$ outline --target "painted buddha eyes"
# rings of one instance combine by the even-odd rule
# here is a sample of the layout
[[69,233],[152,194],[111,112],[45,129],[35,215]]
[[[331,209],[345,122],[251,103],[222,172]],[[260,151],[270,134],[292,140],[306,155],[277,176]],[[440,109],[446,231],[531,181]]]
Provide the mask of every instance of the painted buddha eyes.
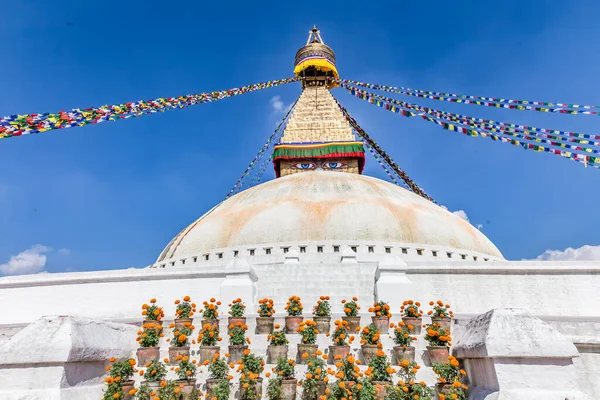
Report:
[[308,162],[308,161],[306,162],[298,163],[294,165],[296,167],[294,168],[305,170],[314,169],[316,168],[316,164],[313,162]]
[[346,164],[341,162],[315,161],[310,161],[305,161],[293,164],[293,168],[297,169],[306,170],[311,170],[319,168],[328,169],[337,169],[342,168],[346,166]]
[[345,166],[345,164],[340,162],[326,162],[324,163],[323,164],[323,168],[328,169],[337,169],[341,168]]

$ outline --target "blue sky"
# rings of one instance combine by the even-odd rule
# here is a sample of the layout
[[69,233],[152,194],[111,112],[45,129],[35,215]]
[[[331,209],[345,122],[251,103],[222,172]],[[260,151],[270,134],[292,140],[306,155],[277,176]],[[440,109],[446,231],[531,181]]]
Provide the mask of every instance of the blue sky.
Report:
[[[341,77],[373,83],[496,97],[600,105],[598,69],[600,58],[595,39],[600,35],[599,1],[482,1],[383,2],[333,1],[309,7],[296,2],[205,2],[21,0],[0,5],[0,32],[4,56],[0,66],[0,114],[43,112],[218,90],[291,76],[294,53],[305,42],[308,29],[316,22],[326,42],[335,50]],[[299,83],[157,115],[0,141],[0,263],[8,273],[11,265],[25,264],[20,272],[93,270],[142,267],[152,263],[172,236],[224,197],[282,117],[270,101],[275,95],[288,105],[300,94]],[[600,215],[596,210],[600,189],[600,171],[565,159],[483,139],[445,131],[422,120],[402,118],[372,106],[337,89],[333,92],[364,128],[428,194],[452,210],[464,210],[509,259],[535,258],[549,249],[600,245]],[[589,133],[600,133],[600,118],[593,116],[552,115],[419,100],[419,104],[484,118]],[[385,177],[376,163],[369,159],[366,174]],[[29,249],[25,256],[8,264],[10,257]],[[587,253],[599,254],[593,246]]]

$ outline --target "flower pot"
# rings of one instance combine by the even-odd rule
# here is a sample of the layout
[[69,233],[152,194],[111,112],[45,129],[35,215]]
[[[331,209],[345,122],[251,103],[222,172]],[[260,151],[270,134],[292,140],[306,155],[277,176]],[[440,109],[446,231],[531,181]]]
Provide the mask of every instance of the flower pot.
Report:
[[316,344],[305,344],[299,343],[298,345],[297,343],[298,355],[298,364],[305,364],[306,358],[303,357],[303,354],[307,353],[308,357],[309,357],[315,354],[318,349],[318,345]]
[[325,392],[328,384],[323,381],[317,381],[316,383],[318,388],[317,391],[317,398],[321,398],[320,397],[325,395]]
[[319,334],[325,334],[329,332],[330,331],[330,327],[331,317],[327,316],[315,316],[313,319],[316,324],[316,330],[317,328]]
[[328,363],[331,364],[335,364],[336,360],[338,359],[345,358],[350,352],[350,348],[349,344],[344,346],[329,346],[329,352]]
[[414,362],[415,358],[415,347],[413,346],[406,346],[408,347],[400,346],[394,346],[393,348],[393,352],[396,359],[396,363],[400,363],[401,361],[407,359],[410,363]]
[[446,346],[427,346],[428,353],[430,360],[432,364],[439,363],[443,363],[448,361],[449,352],[449,348]]
[[373,324],[377,327],[381,334],[387,334],[389,330],[389,317],[383,316],[372,316],[372,320]]
[[247,345],[229,345],[229,362],[234,362],[234,363],[242,359],[244,354],[244,351],[249,348],[248,347]]
[[348,324],[348,328],[350,333],[352,333],[356,332],[357,328],[360,327],[360,323],[361,317],[359,316],[344,316],[343,315],[342,320],[347,322]]
[[228,317],[228,326],[232,326],[230,325],[236,326],[236,325],[238,322],[245,326],[246,322],[246,317]]
[[177,357],[181,355],[182,357],[186,355],[189,359],[190,351],[190,347],[188,346],[183,346],[181,347],[169,347],[168,353],[169,355],[169,362],[171,365],[178,364],[180,360],[177,360]]
[[286,316],[285,319],[285,325],[286,333],[289,334],[293,334],[297,333],[297,330],[300,324],[303,320],[303,316]]
[[217,326],[218,329],[219,325],[219,320],[217,319],[202,319],[201,321],[202,327],[203,329],[205,325],[208,324],[212,326]]
[[175,382],[176,386],[180,388],[180,396],[177,400],[193,400],[192,394],[193,395],[196,388],[196,380],[194,379],[184,380],[176,380]]
[[174,319],[174,321],[175,326],[174,327],[174,331],[180,330],[185,327],[185,323],[189,323],[191,325],[193,321],[193,319],[191,318],[178,318]]
[[413,335],[418,335],[421,333],[422,323],[422,318],[410,317],[402,317],[402,321],[407,325],[405,326],[412,325],[414,329],[409,329],[410,334]]
[[141,385],[145,384],[153,391],[157,391],[160,387],[160,381],[143,381],[142,380]]
[[281,382],[281,396],[279,400],[295,400],[296,398],[297,383],[297,379],[283,379]]
[[447,334],[450,334],[451,326],[451,318],[447,317],[432,317],[431,319],[433,324],[439,324],[441,328],[445,330]]
[[199,362],[200,364],[204,363],[207,359],[210,363],[212,361],[215,356],[215,355],[220,353],[220,347],[218,346],[200,346],[199,349]]
[[142,367],[148,362],[154,361],[158,361],[160,357],[160,351],[159,347],[143,347],[137,349],[136,356],[138,361],[138,365]]
[[[261,399],[262,397],[262,381],[263,379],[259,377],[255,385],[256,397],[256,399]],[[244,396],[243,391],[242,383],[240,381],[240,399],[246,399],[246,396]]]
[[376,392],[375,394],[375,398],[379,400],[383,400],[386,397],[387,393],[387,386],[392,384],[390,383],[392,382],[380,381],[372,381],[372,383],[375,387]]
[[451,384],[437,383],[435,385],[435,389],[438,395],[441,394],[447,395],[451,391],[452,387],[452,385]]
[[273,333],[274,329],[274,318],[272,317],[256,317],[256,333],[259,334],[269,334]]
[[128,393],[133,389],[135,385],[135,381],[133,380],[129,380],[127,381],[123,381],[122,384],[123,400],[130,400],[134,397]]
[[228,382],[228,380],[226,379],[207,379],[206,382],[206,393],[208,394],[207,399],[211,399],[216,396],[215,395],[214,393],[221,382]]
[[287,359],[288,349],[288,345],[269,345],[267,349],[268,363],[272,364],[276,364],[278,359]]
[[364,363],[364,364],[368,364],[371,358],[375,356],[378,350],[379,349],[377,345],[363,344],[361,347]]
[[152,320],[145,319],[142,324],[142,327],[147,324],[151,324],[153,323],[157,325],[158,326],[162,327],[163,323],[162,321]]

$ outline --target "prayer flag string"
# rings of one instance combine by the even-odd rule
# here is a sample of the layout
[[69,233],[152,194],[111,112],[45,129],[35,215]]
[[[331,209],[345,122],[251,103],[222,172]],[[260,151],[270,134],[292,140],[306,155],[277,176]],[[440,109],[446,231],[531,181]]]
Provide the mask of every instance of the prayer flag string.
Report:
[[[246,169],[230,191],[229,192],[226,197],[227,198],[239,192],[241,189],[246,178],[250,175],[254,168],[268,151],[272,144],[276,142],[284,124],[285,124],[295,107],[298,100],[296,100],[273,132]],[[265,168],[261,168],[256,184],[260,182],[261,177],[266,167],[266,162],[265,164]],[[271,156],[266,159],[270,160]],[[254,181],[252,187],[255,184]]]
[[363,143],[367,149],[372,155],[386,173],[390,178],[395,185],[401,186],[394,175],[390,170],[391,168],[371,146],[364,142]]
[[[372,93],[346,85],[342,85],[353,94],[357,96],[367,96],[410,109],[430,115],[436,118],[448,120],[457,123],[470,126],[476,129],[481,128],[488,132],[498,133],[536,142],[549,144],[553,146],[570,149],[574,151],[578,151],[596,154],[600,154],[600,149],[594,149],[587,147],[566,144],[544,139],[543,138],[555,139],[563,141],[570,141],[566,138],[545,134],[539,134],[531,137],[530,132],[517,129],[503,129],[502,126],[494,121],[471,117],[463,115],[446,112],[419,106],[414,104],[404,102]],[[595,142],[585,141],[585,142],[596,146],[600,145],[600,142]],[[524,135],[516,133],[523,131]],[[375,102],[378,100],[370,101],[368,102]]]
[[0,139],[16,136],[39,133],[57,129],[61,129],[129,118],[179,108],[183,108],[198,104],[210,102],[237,95],[277,86],[296,81],[299,78],[286,78],[227,90],[183,96],[124,103],[111,106],[107,105],[96,108],[74,109],[66,112],[62,111],[55,113],[11,115],[0,118]]
[[[588,144],[596,146],[600,146],[600,139],[600,135],[592,135],[574,132],[570,132],[558,130],[533,127],[516,124],[501,122],[457,114],[448,113],[414,105],[410,103],[388,98],[372,93],[373,96],[398,105],[405,108],[417,107],[420,110],[430,110],[452,115],[463,120],[472,121],[489,125],[503,131],[518,132],[522,132],[528,135],[533,135],[545,138],[558,140],[582,144]],[[341,85],[347,89],[352,88],[355,90],[362,90],[346,84]]]
[[363,139],[365,143],[372,147],[387,163],[398,176],[401,180],[402,179],[409,189],[414,193],[436,204],[438,204],[430,197],[413,181],[409,177],[373,139],[364,131],[350,115],[346,109],[339,103],[334,96],[334,99],[341,110],[344,116],[351,126],[358,134]]
[[[537,152],[546,152],[576,161],[596,168],[600,168],[600,157],[597,157],[570,152],[534,144],[523,142],[498,135],[487,133],[478,129],[469,129],[444,121],[431,117],[429,113],[430,109],[407,103],[397,101],[393,99],[386,99],[382,101],[376,98],[377,95],[355,88],[343,84],[342,86],[355,96],[394,113],[400,114],[407,117],[412,117],[419,116],[428,121],[436,124],[447,130],[459,132],[471,136],[476,136],[489,137],[493,140],[520,146],[526,149],[531,149]],[[416,113],[402,109],[389,103],[397,104],[400,103],[406,104],[406,108],[411,108],[422,113]],[[502,134],[508,134],[505,132],[499,132]]]
[[348,80],[335,80],[339,83],[347,84],[364,87],[371,89],[417,97],[457,103],[472,104],[484,106],[526,111],[535,111],[553,113],[572,114],[599,115],[600,106],[571,104],[567,103],[555,103],[536,101],[506,99],[480,96],[464,95],[431,91],[427,91],[402,87],[395,87]]

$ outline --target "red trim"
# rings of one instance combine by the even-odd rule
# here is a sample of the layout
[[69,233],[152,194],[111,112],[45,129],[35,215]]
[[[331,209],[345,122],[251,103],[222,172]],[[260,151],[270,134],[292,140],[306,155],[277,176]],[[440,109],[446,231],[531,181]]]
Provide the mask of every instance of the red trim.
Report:
[[341,158],[358,158],[359,168],[359,174],[363,173],[365,162],[365,156],[363,152],[353,152],[351,153],[334,153],[326,155],[306,157],[307,158],[301,158],[294,156],[279,156],[273,159],[274,166],[276,178],[280,178],[279,167],[279,161],[282,160],[299,159],[297,160],[308,159],[318,159]]

